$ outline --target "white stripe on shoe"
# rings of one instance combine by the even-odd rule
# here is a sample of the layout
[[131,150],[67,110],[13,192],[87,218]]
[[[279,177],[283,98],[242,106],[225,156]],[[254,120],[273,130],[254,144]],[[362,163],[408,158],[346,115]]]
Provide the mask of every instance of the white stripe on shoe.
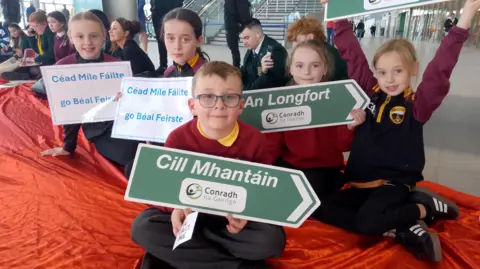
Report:
[[418,229],[416,228],[421,228],[419,224],[417,224],[409,228],[410,230],[410,231],[414,232],[414,230]]
[[438,208],[442,206],[438,204],[440,203],[439,202],[435,197],[431,197],[433,198],[436,210],[436,211],[440,211],[440,212],[442,211]]

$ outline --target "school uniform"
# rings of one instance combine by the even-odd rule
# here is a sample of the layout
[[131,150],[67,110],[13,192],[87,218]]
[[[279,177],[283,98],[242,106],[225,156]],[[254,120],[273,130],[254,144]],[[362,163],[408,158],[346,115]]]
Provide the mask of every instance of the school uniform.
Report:
[[47,25],[43,34],[41,35],[36,35],[32,37],[27,37],[28,41],[26,48],[30,48],[34,50],[38,55],[35,59],[36,62],[42,63],[42,65],[51,65],[55,64],[54,43],[54,34]]
[[[228,222],[226,218],[202,213],[199,214],[192,239],[172,251],[175,238],[172,232],[171,213],[172,209],[157,207],[148,209],[135,218],[132,227],[132,240],[144,248],[146,252],[176,268],[226,268],[267,268],[263,260],[274,257],[279,257],[285,248],[285,234],[283,228],[279,226],[249,221],[242,231],[237,234],[230,233],[226,228]],[[269,157],[265,147],[265,137],[257,130],[251,126],[239,121],[229,135],[222,139],[218,140],[209,139],[202,131],[196,118],[174,130],[170,135],[164,145],[167,147],[229,158],[234,158],[246,161],[269,164]]]
[[[182,66],[174,62],[173,65],[164,70],[162,77],[168,78],[183,77],[193,77],[199,68],[200,69],[207,61],[197,53],[195,57]],[[133,165],[133,160],[125,166],[124,174],[127,179],[129,179]],[[158,73],[155,69],[152,71],[147,71],[142,73],[136,76],[149,77],[157,77]],[[150,144],[161,146],[165,145],[162,143],[158,143],[154,142]]]
[[[389,96],[380,89],[357,41],[350,31],[350,24],[346,21],[336,23],[335,35],[336,44],[343,58],[349,63],[355,63],[355,66],[349,65],[349,75],[370,95],[371,103],[366,110],[367,116],[364,124],[357,127],[345,173],[346,180],[354,184],[385,183],[379,187],[367,188],[351,188],[337,192],[322,203],[315,217],[324,222],[362,234],[378,235],[394,229],[402,236],[409,232],[408,228],[413,228],[421,215],[417,203],[422,204],[427,208],[427,219],[433,218],[432,214],[437,214],[438,208],[432,207],[433,201],[416,200],[417,194],[411,191],[419,181],[424,179],[422,173],[425,163],[423,136],[423,126],[439,106],[449,91],[451,73],[457,62],[463,43],[468,39],[468,31],[457,27],[442,42],[434,58],[429,64],[423,75],[423,80],[414,94],[409,88],[397,96]],[[456,213],[449,204],[447,213],[447,202],[437,201],[445,205],[444,217],[455,217]],[[414,236],[424,236],[425,232],[417,232]]]
[[[64,150],[70,153],[74,153],[77,145],[78,134],[80,129],[81,128],[88,141],[94,144],[97,151],[106,158],[116,164],[123,165],[130,163],[134,159],[138,144],[138,141],[111,138],[111,134],[113,125],[113,121],[105,121],[107,122],[89,123],[77,124],[63,125],[64,133]],[[80,57],[79,53],[75,53],[64,58],[57,62],[57,65],[79,64],[88,63],[111,62],[119,61],[118,59],[106,54],[101,54],[99,59],[93,60],[86,60]]]
[[321,201],[339,189],[346,183],[343,175],[341,171],[344,167],[344,159],[343,152],[349,151],[352,141],[354,132],[348,130],[347,126],[335,126],[329,127],[269,133],[263,134],[266,136],[270,155],[277,166],[300,170],[305,174],[315,192]]
[[[255,50],[248,50],[245,55],[243,65],[241,69],[243,84],[243,90],[247,90],[271,88],[284,86],[288,81],[289,79],[286,75],[285,67],[288,54],[285,48],[275,40],[264,34],[264,38]],[[268,70],[267,75],[262,72],[261,62],[263,57],[269,52],[269,48],[271,49],[272,57],[274,62],[274,66]]]
[[55,61],[57,62],[71,54],[75,53],[75,48],[74,50],[72,43],[71,45],[68,39],[67,33],[60,34],[62,35],[55,34],[54,41],[54,49]]

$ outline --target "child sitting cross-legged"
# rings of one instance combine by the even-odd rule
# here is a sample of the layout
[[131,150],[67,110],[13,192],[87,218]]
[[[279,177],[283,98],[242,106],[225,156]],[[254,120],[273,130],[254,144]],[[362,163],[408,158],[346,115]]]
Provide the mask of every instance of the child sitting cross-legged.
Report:
[[[195,224],[195,231],[192,239],[182,244],[172,251],[173,244],[185,218],[192,210],[160,208],[153,207],[146,210],[137,216],[132,226],[132,240],[144,248],[147,253],[143,260],[141,268],[165,268],[165,263],[175,268],[268,268],[264,260],[268,258],[279,257],[285,247],[285,235],[283,227],[234,218],[231,214],[224,217],[200,213]],[[197,117],[176,129],[168,136],[165,145],[167,147],[253,162],[269,164],[270,157],[266,148],[266,138],[255,128],[242,122],[237,119],[244,107],[242,96],[242,83],[241,74],[237,68],[224,62],[213,61],[205,64],[194,75],[192,88],[193,96],[188,103],[190,110]]]

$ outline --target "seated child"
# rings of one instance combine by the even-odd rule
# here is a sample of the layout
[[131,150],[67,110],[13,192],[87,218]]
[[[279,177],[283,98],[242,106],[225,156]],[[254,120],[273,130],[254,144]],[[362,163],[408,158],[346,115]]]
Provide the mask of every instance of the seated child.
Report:
[[[344,167],[344,157],[343,153],[349,151],[354,134],[354,128],[365,120],[365,112],[359,108],[351,112],[354,122],[345,126],[334,126],[268,133],[264,134],[267,138],[271,157],[275,159],[275,165],[283,167],[301,170],[306,176],[315,192],[321,201],[345,185],[343,173],[341,171]],[[315,83],[327,82],[331,80],[336,69],[333,63],[332,57],[324,43],[317,40],[308,40],[298,44],[293,50],[287,66],[292,77],[291,85],[307,85]]]
[[[163,18],[162,23],[162,31],[165,45],[168,53],[173,58],[173,65],[169,66],[166,70],[161,69],[144,72],[138,75],[144,77],[193,77],[199,68],[208,61],[208,56],[202,51],[200,46],[203,42],[203,37],[202,32],[203,28],[201,18],[194,11],[183,8],[177,8],[167,13]],[[133,163],[126,164],[124,172],[127,179],[129,179]],[[153,143],[151,144],[163,146],[163,143]],[[120,98],[121,94],[119,93],[116,98]]]
[[[89,142],[93,143],[97,151],[104,157],[116,165],[120,166],[124,166],[129,163],[134,159],[138,144],[138,142],[130,140],[112,138],[111,136],[113,125],[113,121],[63,125],[64,133],[64,141],[63,146],[49,149],[42,152],[41,155],[46,156],[61,156],[73,154],[77,146],[78,135],[81,129]],[[106,32],[100,19],[91,12],[79,12],[72,17],[69,24],[70,34],[72,38],[71,41],[75,47],[77,52],[66,57],[57,62],[57,65],[81,64],[107,62],[114,62],[120,60],[102,52],[102,46],[105,41]]]
[[451,74],[458,60],[461,49],[469,35],[468,30],[471,21],[480,7],[480,0],[466,0],[463,13],[457,25],[442,42],[434,58],[426,68],[422,81],[414,93],[412,89],[411,79],[419,73],[415,49],[411,43],[402,39],[394,39],[387,42],[380,47],[373,59],[374,77],[358,41],[352,33],[349,22],[345,20],[336,23],[335,41],[342,57],[348,62],[349,76],[357,81],[371,98],[365,123],[357,128],[345,174],[351,188],[337,192],[321,204],[316,217],[321,221],[362,234],[379,235],[395,229],[396,239],[410,249],[417,255],[426,255],[431,261],[440,261],[442,257],[441,245],[437,234],[427,230],[424,221],[431,222],[436,219],[457,219],[459,212],[458,206],[441,196],[425,189],[415,188],[416,183],[424,179],[422,173],[425,163],[425,157],[423,139],[423,126],[439,106],[449,91]]
[[[283,227],[238,219],[231,216],[223,217],[200,213],[196,223],[193,238],[172,251],[173,244],[186,216],[191,210],[159,208],[148,208],[136,218],[132,226],[132,240],[144,248],[148,254],[144,257],[142,268],[165,268],[146,265],[156,258],[176,268],[268,268],[264,260],[273,257],[279,257],[285,247],[285,235]],[[266,141],[263,135],[253,127],[237,120],[244,107],[241,74],[237,68],[223,62],[213,61],[204,65],[194,76],[192,89],[193,95],[188,104],[191,111],[197,117],[173,131],[166,141],[165,146],[178,149],[266,164],[270,158],[265,148]]]
[[49,13],[47,19],[50,30],[54,33],[54,49],[55,63],[69,55],[74,53],[75,51],[69,40],[68,35],[68,23],[65,16],[62,12],[58,11],[54,11]]

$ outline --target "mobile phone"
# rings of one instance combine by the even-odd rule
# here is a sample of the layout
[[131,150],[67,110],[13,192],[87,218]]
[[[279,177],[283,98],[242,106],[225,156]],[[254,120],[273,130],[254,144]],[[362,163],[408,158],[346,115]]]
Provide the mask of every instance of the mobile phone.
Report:
[[267,48],[268,54],[270,54],[270,55],[271,60],[275,60],[273,58],[273,53],[272,55],[273,50],[273,46],[268,45]]

